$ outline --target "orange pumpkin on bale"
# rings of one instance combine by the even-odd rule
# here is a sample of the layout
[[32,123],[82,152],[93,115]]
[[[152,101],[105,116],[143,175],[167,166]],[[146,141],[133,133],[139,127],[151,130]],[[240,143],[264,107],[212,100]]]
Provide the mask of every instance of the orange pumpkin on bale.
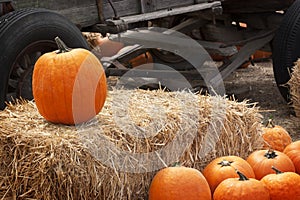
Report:
[[155,175],[151,183],[149,191],[149,200],[181,200],[185,199],[192,200],[211,200],[211,192],[208,184],[201,172],[197,169],[179,166],[175,167],[168,167],[161,170]]
[[38,59],[34,67],[33,77],[32,82],[33,94],[38,110],[43,117],[47,120],[54,123],[60,123],[69,125],[86,122],[94,117],[99,113],[103,106],[107,95],[107,86],[105,73],[103,68],[97,57],[93,55],[90,51],[80,48],[70,49],[57,37],[55,39],[58,46],[58,50],[44,54]]
[[216,189],[213,195],[213,199],[216,200],[269,200],[270,198],[269,192],[268,190],[263,183],[255,179],[246,177],[245,175],[238,171],[237,172],[240,178],[229,178],[221,182]]
[[210,162],[204,169],[202,172],[207,181],[210,186],[211,191],[214,192],[215,188],[224,180],[228,178],[236,178],[240,176],[236,173],[236,169],[242,173],[246,176],[250,178],[255,178],[255,175],[252,168],[247,161],[237,156],[222,156],[224,157],[219,157]]
[[286,146],[290,144],[292,141],[292,139],[288,132],[282,127],[274,124],[272,120],[269,120],[266,126],[266,127],[263,128],[263,134],[262,136],[264,140],[264,148],[271,148],[275,150],[280,151],[282,152]]
[[298,141],[296,141],[290,144],[285,148],[283,152],[291,159],[294,164],[295,168],[297,173],[300,174],[300,140]]
[[248,156],[247,161],[251,166],[252,167],[255,174],[256,179],[260,180],[260,179],[269,174],[276,173],[272,170],[272,166],[278,167],[280,169],[285,172],[295,172],[295,168],[293,163],[289,157],[283,153],[278,151],[270,150],[257,150],[252,153]]
[[300,176],[297,174],[293,172],[282,172],[273,166],[272,169],[277,173],[266,175],[263,179],[262,177],[261,182],[268,188],[270,195],[270,199],[273,200],[281,200],[285,199],[292,200],[300,200]]

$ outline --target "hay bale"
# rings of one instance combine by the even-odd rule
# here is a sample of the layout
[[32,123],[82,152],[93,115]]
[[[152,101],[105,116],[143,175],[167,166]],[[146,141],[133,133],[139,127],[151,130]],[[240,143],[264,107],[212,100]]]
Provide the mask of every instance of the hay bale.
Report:
[[0,195],[4,198],[9,197],[21,199],[31,198],[40,199],[147,199],[147,193],[152,178],[159,168],[179,162],[186,166],[193,167],[201,170],[205,165],[217,156],[228,155],[237,155],[245,158],[254,150],[262,147],[261,130],[261,117],[256,107],[245,102],[230,101],[220,97],[211,97],[200,95],[195,95],[188,92],[174,92],[135,90],[114,90],[109,93],[105,106],[95,119],[79,126],[67,126],[52,124],[44,120],[39,114],[33,102],[22,102],[15,105],[9,105],[0,115],[0,158],[1,162],[0,173]]
[[297,117],[300,117],[300,59],[295,63],[295,67],[294,65],[291,75],[291,78],[288,83],[288,85],[290,89],[290,94],[292,105],[293,108]]

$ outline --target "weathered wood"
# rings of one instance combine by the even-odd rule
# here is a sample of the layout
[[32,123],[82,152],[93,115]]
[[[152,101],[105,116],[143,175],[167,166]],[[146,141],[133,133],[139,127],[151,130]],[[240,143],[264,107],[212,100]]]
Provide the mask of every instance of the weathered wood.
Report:
[[78,26],[83,27],[89,26],[99,22],[100,20],[98,14],[98,8],[96,2],[96,0],[86,0],[82,1],[76,0],[61,1],[49,0],[17,0],[13,2],[16,8],[16,9],[27,8],[44,8],[53,10],[57,11],[68,18],[69,19]]
[[[141,0],[112,0],[113,4],[117,12],[119,17],[133,15],[142,14],[142,7]],[[150,0],[147,2],[151,4],[147,6],[150,9],[145,9],[146,13],[165,9],[177,8],[177,7],[193,5],[195,3],[194,0],[184,0],[186,1],[178,0]],[[104,5],[103,14],[106,19],[114,17],[113,11],[111,7],[108,3],[107,0],[103,1]],[[207,0],[202,0],[202,2],[207,2]]]
[[[59,1],[51,0],[16,0],[14,3],[16,9],[34,7],[45,8],[57,11],[65,16],[80,27],[85,27],[93,25],[107,19],[110,19],[114,17],[114,13],[112,8],[108,1],[109,0],[103,0],[101,6],[96,4],[102,1],[96,0],[86,0],[82,1],[78,0]],[[113,5],[119,17],[127,17],[133,15],[138,15],[143,13],[150,13],[162,10],[171,10],[179,7],[183,7],[195,5],[199,5],[198,3],[208,2],[208,0],[184,0],[186,1],[178,0],[112,0]],[[273,11],[288,8],[294,0],[244,0],[223,0],[222,5],[226,14],[226,12],[241,13],[247,13]],[[99,7],[102,12],[101,14],[99,11]]]
[[0,16],[1,16],[13,11],[14,9],[14,8],[11,1],[0,1]]
[[283,10],[287,9],[295,0],[224,0],[222,3],[224,10],[225,13],[250,13],[265,12]]
[[222,4],[218,1],[214,1],[216,2],[209,3],[205,3],[194,5],[180,7],[166,10],[160,10],[149,13],[134,15],[136,16],[128,16],[121,18],[127,23],[132,23],[141,21],[145,21],[153,19],[166,17],[168,16],[172,16],[180,14],[186,13],[203,10],[211,8],[215,6],[219,6]]
[[[137,0],[114,0],[116,1],[112,1],[115,8],[119,17],[122,16],[133,15],[139,13],[141,13],[141,9],[140,2]],[[109,19],[114,17],[114,13],[113,10],[107,0],[104,0],[103,3],[103,15],[105,19]]]
[[102,24],[104,22],[103,11],[103,0],[96,0],[98,11],[99,19]]

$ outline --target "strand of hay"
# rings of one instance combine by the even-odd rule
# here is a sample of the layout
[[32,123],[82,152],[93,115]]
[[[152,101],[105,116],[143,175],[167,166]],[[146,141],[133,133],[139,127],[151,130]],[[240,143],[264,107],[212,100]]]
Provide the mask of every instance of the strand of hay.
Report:
[[6,109],[0,113],[0,158],[1,162],[0,173],[0,194],[3,199],[89,199],[147,199],[147,194],[151,180],[159,168],[179,162],[186,166],[193,167],[200,170],[215,157],[225,155],[237,155],[245,158],[253,151],[262,147],[261,130],[261,121],[262,117],[258,112],[258,108],[245,102],[230,101],[220,97],[211,97],[192,94],[188,92],[174,92],[135,90],[114,90],[109,92],[105,106],[95,119],[79,126],[67,126],[52,124],[44,120],[39,114],[33,102],[20,102],[14,105],[8,105]]
[[100,33],[90,32],[84,32],[82,33],[85,38],[87,41],[89,45],[92,49],[94,49],[98,46],[97,42],[97,38],[99,37],[103,37],[102,36]]

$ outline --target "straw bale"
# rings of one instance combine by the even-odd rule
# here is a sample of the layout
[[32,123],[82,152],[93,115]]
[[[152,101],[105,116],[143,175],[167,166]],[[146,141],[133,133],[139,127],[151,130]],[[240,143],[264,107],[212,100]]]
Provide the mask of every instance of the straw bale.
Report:
[[150,91],[142,90],[113,90],[109,92],[107,100],[103,109],[95,118],[89,122],[75,126],[68,126],[53,124],[46,121],[39,115],[34,102],[22,102],[8,105],[6,109],[0,113],[0,164],[0,194],[3,199],[86,199],[147,199],[147,193],[152,178],[160,168],[179,162],[183,165],[196,168],[200,170],[215,157],[225,155],[237,155],[245,158],[253,151],[262,147],[261,130],[261,123],[262,117],[255,106],[246,102],[240,102],[230,101],[221,97],[211,97],[193,94],[189,92],[165,92],[161,90]]
[[295,113],[298,118],[300,117],[300,58],[295,64],[294,68],[293,66],[293,71],[291,74],[291,78],[288,83],[288,85],[290,89],[290,94],[293,110],[294,108]]

